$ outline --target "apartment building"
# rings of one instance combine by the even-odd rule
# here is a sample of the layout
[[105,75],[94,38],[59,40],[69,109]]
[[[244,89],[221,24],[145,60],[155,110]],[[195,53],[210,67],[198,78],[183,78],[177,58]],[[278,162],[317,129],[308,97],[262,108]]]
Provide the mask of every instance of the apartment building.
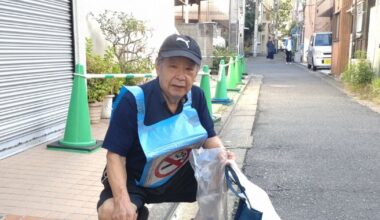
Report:
[[372,65],[375,71],[379,74],[380,68],[380,26],[378,23],[380,20],[380,0],[335,0],[334,5],[333,28],[333,42],[332,73],[336,75],[341,75],[352,58],[353,60],[356,51],[364,51],[367,55],[367,59]]
[[332,30],[331,28],[333,9],[333,0],[306,0],[304,6],[304,51],[303,60],[305,63],[306,59],[307,52],[312,34],[316,32],[329,32]]

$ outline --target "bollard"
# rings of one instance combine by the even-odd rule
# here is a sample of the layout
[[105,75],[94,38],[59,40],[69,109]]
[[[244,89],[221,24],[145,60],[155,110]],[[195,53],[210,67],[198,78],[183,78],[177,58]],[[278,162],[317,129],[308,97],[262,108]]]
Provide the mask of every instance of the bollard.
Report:
[[242,58],[242,73],[244,76],[249,74],[247,72],[246,69],[246,60],[244,56]]
[[201,88],[204,92],[208,109],[210,115],[214,123],[220,121],[222,117],[218,116],[214,116],[212,110],[211,94],[210,83],[210,71],[208,65],[204,65],[200,85]]
[[53,149],[86,151],[88,152],[97,149],[103,143],[95,140],[92,136],[90,121],[87,95],[87,91],[86,80],[84,76],[84,70],[82,65],[77,64],[75,70],[74,79],[68,113],[64,135],[63,139],[52,143],[47,145],[47,149]]
[[234,74],[235,74],[235,68],[234,59],[231,57],[230,56],[229,65],[227,79],[227,90],[230,91],[238,91],[240,90],[236,88],[237,84],[236,81],[235,77],[236,78]]
[[[245,79],[245,77],[243,75],[243,56],[239,55],[238,57],[239,63],[239,75],[241,80]],[[239,82],[242,84],[245,84],[241,82]]]
[[239,59],[240,60],[238,56],[236,56],[235,59],[235,71],[236,83],[237,85],[242,84],[243,84],[242,82],[242,78],[240,74],[240,70],[241,68],[240,63]]
[[215,97],[212,100],[213,103],[229,104],[233,101],[227,97],[227,86],[226,82],[225,69],[224,61],[223,58],[220,62],[218,76],[217,84],[215,93]]

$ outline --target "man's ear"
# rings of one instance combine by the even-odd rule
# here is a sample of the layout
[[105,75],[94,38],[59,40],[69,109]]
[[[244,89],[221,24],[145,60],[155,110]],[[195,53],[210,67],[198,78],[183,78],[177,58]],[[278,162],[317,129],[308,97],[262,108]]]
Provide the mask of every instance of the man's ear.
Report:
[[156,62],[155,66],[157,77],[159,75],[161,71],[161,67],[160,63]]

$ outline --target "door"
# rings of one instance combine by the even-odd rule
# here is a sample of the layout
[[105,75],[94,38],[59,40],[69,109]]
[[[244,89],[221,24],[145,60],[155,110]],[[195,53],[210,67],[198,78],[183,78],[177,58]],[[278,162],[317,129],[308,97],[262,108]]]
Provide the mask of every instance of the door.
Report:
[[74,64],[72,18],[72,5],[71,0],[37,0],[31,1],[21,0],[17,1],[11,0],[2,0],[0,6],[0,132],[0,159],[41,143],[48,141],[62,134],[65,123],[71,91]]

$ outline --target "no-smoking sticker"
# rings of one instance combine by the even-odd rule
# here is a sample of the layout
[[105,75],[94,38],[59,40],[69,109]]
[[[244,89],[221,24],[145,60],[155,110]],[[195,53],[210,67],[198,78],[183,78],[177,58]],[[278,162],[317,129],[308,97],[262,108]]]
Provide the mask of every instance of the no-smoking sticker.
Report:
[[183,166],[189,157],[191,149],[188,148],[183,150],[177,151],[171,154],[164,158],[163,159],[157,166],[154,173],[157,178],[163,178],[169,176],[175,172]]

